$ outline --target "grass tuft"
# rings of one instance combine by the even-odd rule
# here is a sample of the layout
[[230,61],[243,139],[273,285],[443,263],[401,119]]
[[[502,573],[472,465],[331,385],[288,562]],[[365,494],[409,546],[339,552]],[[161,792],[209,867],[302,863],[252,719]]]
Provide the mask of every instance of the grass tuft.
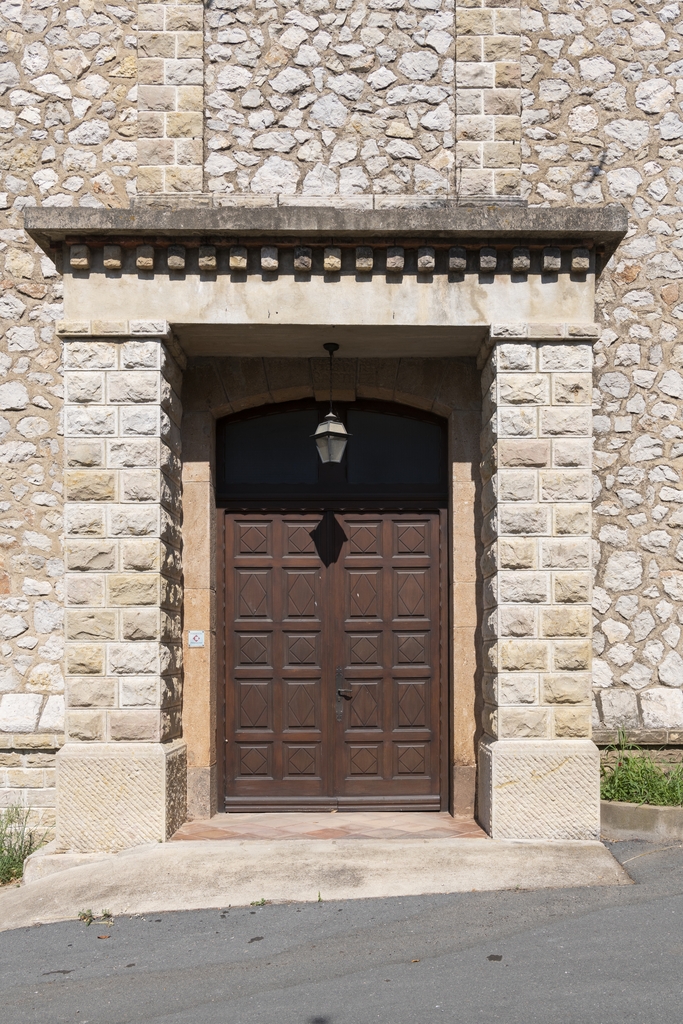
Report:
[[654,761],[650,755],[628,742],[623,732],[617,744],[607,748],[605,752],[613,763],[602,763],[601,768],[601,798],[605,800],[662,806],[683,806],[683,764],[676,765],[669,770],[664,769]]
[[45,834],[29,826],[29,809],[14,805],[0,811],[0,885],[6,884],[22,877],[24,860],[44,842]]

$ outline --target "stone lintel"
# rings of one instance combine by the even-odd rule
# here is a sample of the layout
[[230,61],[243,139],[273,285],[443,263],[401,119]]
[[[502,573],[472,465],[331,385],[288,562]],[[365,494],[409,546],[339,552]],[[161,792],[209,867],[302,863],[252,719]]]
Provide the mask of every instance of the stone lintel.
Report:
[[324,206],[239,207],[212,209],[202,206],[187,207],[181,204],[138,209],[28,208],[25,213],[26,231],[48,252],[68,237],[171,236],[175,240],[186,236],[217,237],[226,234],[245,238],[304,237],[387,237],[467,240],[471,243],[489,241],[514,244],[527,241],[596,246],[611,254],[627,231],[626,211],[620,204],[598,209],[566,208],[528,208],[520,204],[493,204],[486,206],[464,206],[451,199],[437,199],[425,206],[378,209],[353,209]]

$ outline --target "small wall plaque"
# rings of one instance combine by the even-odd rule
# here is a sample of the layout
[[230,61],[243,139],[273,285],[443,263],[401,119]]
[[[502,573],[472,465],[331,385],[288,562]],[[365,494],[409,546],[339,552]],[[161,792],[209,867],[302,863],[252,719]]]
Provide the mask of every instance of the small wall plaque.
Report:
[[205,647],[205,632],[201,630],[190,630],[188,633],[188,647],[192,648],[195,647]]

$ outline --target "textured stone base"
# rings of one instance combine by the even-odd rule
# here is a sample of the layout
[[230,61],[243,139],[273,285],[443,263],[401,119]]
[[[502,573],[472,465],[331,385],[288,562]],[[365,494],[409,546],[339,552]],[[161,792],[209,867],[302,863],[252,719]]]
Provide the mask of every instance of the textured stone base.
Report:
[[189,820],[205,818],[211,818],[217,811],[216,765],[208,767],[189,767],[187,778],[187,815]]
[[186,819],[187,783],[186,747],[184,742],[177,741],[169,744],[151,743],[67,743],[58,754],[56,850],[84,852],[116,851],[142,844],[167,840]]
[[487,738],[480,743],[478,815],[481,824],[494,839],[568,839],[587,840],[598,839],[600,834],[599,751],[591,740],[494,740]]

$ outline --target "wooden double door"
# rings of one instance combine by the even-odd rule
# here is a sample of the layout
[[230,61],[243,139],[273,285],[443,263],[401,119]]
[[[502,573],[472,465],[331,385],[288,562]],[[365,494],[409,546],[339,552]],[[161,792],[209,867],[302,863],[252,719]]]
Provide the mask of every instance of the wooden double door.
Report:
[[439,809],[446,806],[443,765],[445,708],[442,665],[442,512],[335,512],[224,513],[225,620],[225,809],[311,809],[317,806],[354,808]]

